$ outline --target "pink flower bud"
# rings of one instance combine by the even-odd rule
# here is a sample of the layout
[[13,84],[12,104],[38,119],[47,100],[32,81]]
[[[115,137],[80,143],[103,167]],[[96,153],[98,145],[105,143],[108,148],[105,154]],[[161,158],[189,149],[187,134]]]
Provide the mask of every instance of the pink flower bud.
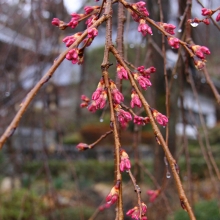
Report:
[[146,16],[149,16],[149,12],[147,10],[145,6],[147,4],[143,1],[142,1],[132,4],[132,7],[137,10],[141,13]]
[[94,15],[92,15],[92,17],[91,15],[89,19],[87,19],[86,24],[87,24],[87,28],[89,28],[97,19],[98,18]]
[[150,197],[150,202],[152,202],[153,203],[158,196],[160,192],[160,190],[148,190],[147,193]]
[[76,147],[79,151],[83,151],[89,149],[90,149],[89,145],[85,143],[79,143]]
[[153,34],[152,31],[152,30],[146,23],[144,19],[140,19],[138,28],[138,32],[141,32],[143,36],[146,36],[147,33],[151,35]]
[[165,31],[172,35],[174,35],[175,34],[174,29],[177,27],[171,24],[163,23],[159,22],[160,27],[164,28]]
[[88,110],[93,113],[98,109],[97,106],[96,102],[95,101],[91,101],[91,102],[88,106]]
[[123,150],[121,148],[120,155],[120,171],[123,172],[129,170],[130,170],[131,166],[131,165],[128,154]]
[[139,218],[140,214],[140,212],[139,207],[136,206],[128,211],[126,214],[127,215],[131,217],[132,219],[139,220],[147,220],[147,217],[145,215],[147,210],[147,206],[143,203],[142,202],[142,206],[141,208],[142,214],[141,219]]
[[119,79],[128,79],[128,74],[124,67],[119,64],[117,66],[117,75]]
[[114,103],[119,104],[124,101],[124,97],[122,93],[116,88],[112,90],[112,94],[113,98],[112,96]]
[[53,18],[52,23],[51,21],[52,25],[59,27],[60,21],[58,18]]
[[179,47],[179,39],[174,37],[168,37],[168,42],[170,46],[176,49],[180,48]]
[[202,9],[202,15],[205,16],[211,16],[213,13],[211,9],[203,8]]
[[210,53],[209,49],[207,47],[198,45],[195,45],[191,46],[191,48],[192,50],[196,56],[202,59],[205,59],[205,55],[203,54],[209,55]]
[[145,117],[137,116],[138,115],[134,116],[134,118],[133,122],[138,125],[145,125],[149,123],[150,121],[149,117]]
[[134,73],[133,76],[134,74],[134,79],[138,81],[139,85],[145,90],[152,85],[149,79],[145,77],[138,74],[139,73]]
[[156,121],[163,126],[166,126],[168,122],[168,118],[164,115],[157,111],[158,110],[153,109],[153,115]]
[[195,67],[199,70],[203,69],[205,66],[205,61],[201,60],[200,60],[195,56],[193,57],[194,61]]
[[131,108],[135,108],[133,107],[136,106],[140,108],[141,106],[142,108],[142,104],[140,99],[138,95],[135,90],[133,90],[131,96],[132,100],[131,98],[131,104],[130,102]]
[[88,38],[93,38],[97,36],[98,34],[98,30],[95,28],[89,28],[88,31]]
[[115,183],[117,184],[112,188],[110,192],[106,198],[106,202],[111,205],[115,203],[118,199],[119,194],[119,190],[120,182],[117,182],[119,183]]
[[209,25],[210,23],[210,22],[209,18],[206,18],[202,20],[204,24]]
[[115,105],[114,109],[116,112],[117,118],[122,128],[123,126],[123,128],[127,127],[128,122],[132,120],[132,117],[130,113],[123,110],[120,105]]
[[220,12],[219,12],[216,18],[217,23],[219,20],[220,22]]

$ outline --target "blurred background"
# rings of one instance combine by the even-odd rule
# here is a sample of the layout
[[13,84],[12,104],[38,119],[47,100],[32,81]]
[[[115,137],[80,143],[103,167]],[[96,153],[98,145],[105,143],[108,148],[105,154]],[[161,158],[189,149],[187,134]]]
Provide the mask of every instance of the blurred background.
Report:
[[[103,203],[113,185],[114,177],[114,157],[112,136],[110,135],[101,142],[92,151],[78,152],[75,147],[79,142],[92,143],[109,130],[109,109],[100,110],[93,114],[80,107],[80,96],[85,93],[89,98],[96,88],[101,76],[100,66],[102,62],[105,39],[105,25],[99,27],[99,35],[85,53],[83,65],[79,66],[65,60],[57,70],[52,78],[45,84],[29,106],[13,136],[7,141],[0,153],[0,220],[35,220],[106,219],[114,219],[115,213],[114,207],[98,212],[97,208]],[[218,169],[220,165],[220,150],[219,146],[220,136],[220,109],[203,74],[195,69],[192,60],[186,66],[184,60],[185,55],[182,49],[182,61],[178,61],[178,51],[166,46],[166,67],[169,81],[172,85],[170,92],[169,147],[179,166],[181,178],[188,197],[199,220],[220,220],[219,205],[219,182]],[[0,133],[2,134],[14,117],[26,95],[47,71],[61,52],[66,49],[62,38],[87,28],[82,21],[74,30],[67,29],[62,31],[50,24],[54,17],[67,22],[71,19],[70,13],[82,13],[85,5],[102,4],[94,1],[41,0],[0,0]],[[173,180],[169,175],[169,169],[164,162],[164,155],[157,143],[150,125],[140,127],[130,124],[128,128],[121,133],[122,146],[130,156],[133,172],[142,190],[142,198],[148,207],[147,215],[149,219],[171,219],[182,220],[189,219],[181,207]],[[157,70],[152,77],[153,86],[143,93],[150,105],[166,115],[165,100],[165,88],[163,70],[163,59],[161,55],[161,34],[153,28],[154,35],[143,38],[137,30],[137,24],[126,14],[124,50],[126,59],[136,66],[155,66]],[[207,68],[215,86],[220,91],[219,65],[220,47],[220,29],[211,23],[210,25],[200,24],[192,30],[192,39],[196,44],[207,46],[212,54],[207,57]],[[164,20],[178,27],[188,1],[175,1],[163,0]],[[128,210],[137,204],[132,184],[127,173],[123,173],[124,211]],[[198,17],[202,19],[200,2],[207,8],[216,9],[219,3],[213,0],[199,1],[194,0],[192,6],[192,18]],[[152,19],[159,21],[158,1],[148,0],[146,4]],[[150,189],[156,189],[161,187],[163,192],[152,204],[146,192]],[[123,90],[128,106],[130,101],[130,86],[126,81],[123,85]],[[115,43],[117,27],[117,15],[113,17],[113,40]],[[115,79],[116,61],[111,57],[113,65],[110,69],[111,78]],[[185,29],[184,25],[176,29],[176,36],[182,38]],[[177,61],[179,62],[175,73],[173,70]],[[117,14],[117,3],[113,11]],[[165,134],[165,128],[160,129]]]

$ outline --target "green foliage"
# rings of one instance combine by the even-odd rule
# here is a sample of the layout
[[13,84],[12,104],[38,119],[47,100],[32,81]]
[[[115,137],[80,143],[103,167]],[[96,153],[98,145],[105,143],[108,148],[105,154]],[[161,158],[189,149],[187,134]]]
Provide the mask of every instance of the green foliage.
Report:
[[54,214],[56,217],[56,219],[62,219],[69,220],[78,219],[82,219],[82,215],[83,217],[83,219],[89,219],[94,212],[94,210],[87,206],[83,206],[81,207],[74,207],[68,208],[57,210],[56,210]]
[[[218,201],[201,201],[195,205],[195,215],[196,219],[201,220],[219,220],[220,218],[220,213],[219,208],[217,202]],[[190,219],[186,211],[180,210],[175,213],[175,220],[188,220]]]
[[45,208],[39,196],[38,196],[32,192],[31,191],[22,189],[23,190],[16,190],[10,193],[4,194],[4,196],[1,195],[0,206],[0,219],[3,220],[18,220],[16,219],[24,220],[31,219],[34,215],[36,220],[46,220],[46,219],[42,214]]

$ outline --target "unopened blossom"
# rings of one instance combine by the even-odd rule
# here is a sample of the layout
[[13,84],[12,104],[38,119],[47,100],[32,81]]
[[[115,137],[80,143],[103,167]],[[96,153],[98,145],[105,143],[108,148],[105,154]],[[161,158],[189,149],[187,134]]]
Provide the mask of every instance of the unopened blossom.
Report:
[[69,36],[68,36],[63,39],[63,41],[66,45],[66,47],[68,47],[72,45],[76,40],[78,37],[82,35],[82,32],[79,32],[73,35]]
[[110,192],[106,198],[106,202],[111,205],[115,203],[118,199],[119,193],[120,182],[117,182],[115,186],[112,188]]
[[158,196],[160,192],[160,190],[148,190],[147,193],[150,197],[150,202],[152,202],[153,203]]
[[60,21],[58,18],[53,18],[52,23],[51,21],[52,25],[57,26],[59,27]]
[[144,19],[140,19],[138,28],[138,32],[141,32],[143,36],[147,36],[145,35],[148,34],[152,35],[153,34],[152,31],[151,27],[150,27],[147,25],[145,20]]
[[81,108],[84,108],[88,106],[90,100],[87,96],[83,95],[81,95],[81,100],[83,101],[80,105]]
[[119,104],[124,101],[124,97],[122,93],[118,90],[116,85],[113,80],[110,80],[110,84],[111,92],[113,100],[113,101],[115,104]]
[[130,104],[131,108],[135,108],[133,107],[136,106],[140,108],[141,106],[142,108],[142,104],[138,94],[137,94],[135,90],[133,90],[131,94],[131,100]]
[[170,37],[166,38],[168,39],[168,44],[173,48],[178,49],[179,47],[179,39],[174,37]]
[[84,8],[85,14],[89,14],[93,12],[95,10],[101,8],[98,6],[85,6]]
[[52,23],[51,21],[52,25],[59,27],[59,29],[63,30],[67,28],[68,27],[68,23],[67,25],[66,23],[62,21],[57,18],[53,18]]
[[108,208],[112,205],[108,203],[106,203],[100,206],[99,207],[99,211],[103,211],[103,210]]
[[155,66],[154,68],[153,66],[146,69],[145,68],[144,66],[140,66],[136,69],[141,73],[141,75],[145,77],[150,78],[150,74],[155,72],[156,70]]
[[142,14],[146,16],[149,16],[149,13],[147,9],[146,8],[146,3],[144,1],[140,1],[131,5],[133,6],[132,7],[138,11]]
[[101,94],[105,87],[104,81],[103,78],[101,78],[94,93],[92,95],[92,100],[97,100]]
[[122,109],[120,105],[115,105],[114,109],[116,112],[117,119],[121,126],[123,128],[127,127],[128,122],[132,120],[132,117],[130,113]]
[[192,50],[196,56],[202,59],[205,59],[205,55],[203,54],[210,55],[211,52],[210,51],[207,47],[198,45],[194,45],[192,46],[191,47]]
[[156,110],[154,109],[152,109],[153,116],[158,123],[163,126],[166,126],[168,122],[168,118],[167,117]]
[[95,100],[95,102],[98,110],[99,109],[103,109],[105,107],[107,99],[107,94],[106,90],[103,90],[100,95],[98,99]]
[[138,81],[139,85],[145,90],[152,85],[149,79],[143,76],[138,74],[139,73],[134,73],[133,76],[134,74],[134,79]]
[[67,53],[66,58],[67,59],[71,61],[72,61],[73,64],[75,64],[79,62],[79,49],[73,48],[75,49],[72,49]]
[[205,61],[203,60],[198,59],[195,55],[193,58],[195,67],[199,70],[203,69],[205,66]]
[[210,22],[209,18],[206,18],[202,20],[203,23],[207,25],[211,24],[210,23]]
[[174,25],[165,23],[159,22],[160,27],[164,28],[165,31],[170,34],[173,35],[175,34],[174,29],[177,27],[175,26]]
[[82,102],[80,105],[81,108],[89,107],[88,106],[89,103],[87,102]]
[[219,20],[220,22],[220,12],[219,12],[216,18],[217,23]]
[[150,122],[150,121],[149,117],[143,117],[135,115],[134,118],[133,122],[138,125],[143,125],[141,126],[145,125]]
[[76,146],[77,150],[82,151],[89,149],[89,145],[85,143],[80,143]]
[[95,28],[89,28],[88,31],[88,38],[95,38],[98,34],[98,30]]
[[128,79],[128,74],[124,67],[119,64],[117,66],[117,75],[119,79]]
[[88,28],[93,25],[93,24],[97,19],[98,18],[94,15],[92,15],[91,17],[90,15],[90,19],[89,17],[86,22],[87,28]]
[[131,166],[130,160],[128,155],[122,148],[120,151],[120,171],[122,172],[130,170]]
[[205,16],[211,16],[213,13],[211,9],[203,8],[202,8],[201,12],[202,10],[202,15]]
[[136,206],[128,211],[126,214],[127,215],[131,217],[132,219],[139,220],[147,220],[147,217],[144,215],[146,215],[147,207],[144,203],[142,203],[142,207],[140,208],[142,208],[141,213],[141,219],[139,218],[140,216],[140,212],[139,207]]
[[69,23],[68,22],[68,26],[74,29],[78,24],[80,19],[84,16],[84,14],[80,14],[75,13],[71,14],[72,17]]
[[90,100],[86,95],[81,95],[81,100],[87,102],[91,101]]
[[93,113],[96,112],[97,108],[98,109],[96,102],[97,101],[92,100],[88,106],[89,107],[87,107],[89,111]]

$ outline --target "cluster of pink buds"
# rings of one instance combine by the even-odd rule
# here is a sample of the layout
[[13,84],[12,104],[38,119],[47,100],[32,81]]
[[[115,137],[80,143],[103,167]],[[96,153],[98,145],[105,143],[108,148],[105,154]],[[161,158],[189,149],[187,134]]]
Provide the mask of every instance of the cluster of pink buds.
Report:
[[105,84],[104,83],[103,78],[101,78],[95,91],[92,95],[92,100],[88,106],[88,110],[92,112],[94,112],[99,109],[103,109],[105,107],[107,99],[107,92],[105,88]]
[[179,39],[174,37],[168,37],[167,40],[168,38],[168,43],[172,48],[177,49],[179,48]]
[[151,27],[150,27],[147,25],[145,20],[144,19],[140,19],[139,21],[138,32],[141,32],[143,36],[146,36],[148,34],[153,35],[153,33]]
[[52,23],[51,21],[52,25],[59,27],[59,29],[63,30],[67,28],[69,26],[64,22],[62,21],[57,18],[53,18]]
[[84,16],[84,14],[82,14],[72,13],[71,15],[72,17],[69,23],[68,24],[69,27],[73,29],[76,27],[77,27],[78,24],[80,19],[82,19]]
[[150,67],[146,69],[145,68],[144,66],[141,66],[136,69],[141,73],[141,75],[147,78],[150,78],[150,74],[156,72],[156,68],[154,67]]
[[101,9],[100,8],[99,6],[85,6],[84,9],[86,15],[87,15],[93,12],[97,9]]
[[94,39],[98,34],[98,30],[95,28],[89,28],[88,31],[88,38],[90,38]]
[[205,54],[208,55],[210,55],[210,51],[207,47],[198,45],[194,45],[190,47],[191,49],[197,57],[203,60],[205,59]]
[[140,204],[142,205],[141,210],[141,219],[140,218],[140,212],[139,207],[136,206],[128,211],[126,214],[127,215],[131,217],[133,219],[137,220],[147,220],[146,214],[147,210],[147,207],[144,203]]
[[107,204],[111,205],[115,203],[118,199],[119,194],[120,182],[121,181],[117,181],[116,185],[112,188],[110,192],[106,198],[106,200]]
[[143,88],[145,90],[152,85],[148,77],[146,77],[136,72],[137,73],[133,73],[134,79],[138,81],[138,82],[142,89]]
[[114,106],[114,110],[116,111],[117,119],[120,124],[122,128],[126,128],[128,123],[128,122],[132,120],[132,117],[130,113],[126,111],[123,110],[120,105],[118,105],[118,104]]
[[91,17],[90,15],[90,19],[89,17],[86,22],[87,28],[88,28],[93,25],[93,23],[97,20],[97,16],[96,15],[92,15]]
[[82,35],[82,32],[79,32],[73,35],[69,36],[68,36],[63,39],[63,41],[66,45],[68,47],[72,45],[76,40],[78,37]]
[[79,151],[83,151],[89,149],[90,149],[89,145],[85,143],[79,143],[76,147]]
[[83,40],[83,42],[84,42],[86,47],[90,46],[94,39],[98,34],[98,30],[95,28],[88,28],[88,37]]
[[118,90],[116,85],[113,80],[110,80],[110,87],[113,100],[113,101],[115,104],[119,104],[124,101],[124,97],[122,93]]
[[160,22],[158,23],[161,28],[162,28],[168,33],[172,35],[176,34],[175,33],[174,31],[176,27],[175,25],[174,27],[174,25]]
[[167,117],[156,110],[155,109],[151,109],[153,116],[158,123],[163,126],[166,126],[168,122],[168,118]]
[[143,125],[141,126],[148,124],[150,121],[149,117],[145,117],[137,116],[138,115],[134,116],[134,118],[133,122],[138,125]]
[[81,53],[80,55],[80,52],[78,48],[73,48],[75,49],[72,49],[67,53],[66,58],[67,59],[71,61],[72,61],[73,64],[82,64],[83,62],[83,57]]
[[120,171],[122,172],[130,170],[131,166],[131,165],[128,154],[122,149],[120,149]]
[[143,15],[148,17],[149,15],[149,13],[147,9],[146,8],[146,3],[143,1],[139,1],[139,2],[132,4],[132,7],[136,10]]
[[130,104],[131,108],[135,108],[133,107],[136,106],[140,108],[141,106],[142,108],[142,104],[138,94],[137,93],[133,88],[131,95],[131,100]]
[[87,96],[83,95],[81,95],[81,100],[83,101],[80,105],[81,108],[87,107],[90,101],[90,100]]
[[199,25],[198,24],[202,22],[207,25],[211,24],[210,23],[210,22],[209,18],[199,19],[200,18],[196,18],[192,19],[188,19],[187,22],[188,22],[193,26],[195,27]]
[[148,190],[147,193],[150,197],[150,202],[152,202],[152,204],[159,195],[160,193],[160,190]]
[[202,15],[205,16],[210,16],[214,13],[213,12],[211,9],[203,8],[202,8],[201,12],[202,10]]
[[119,79],[128,79],[128,74],[124,67],[119,64],[117,64],[117,75]]

